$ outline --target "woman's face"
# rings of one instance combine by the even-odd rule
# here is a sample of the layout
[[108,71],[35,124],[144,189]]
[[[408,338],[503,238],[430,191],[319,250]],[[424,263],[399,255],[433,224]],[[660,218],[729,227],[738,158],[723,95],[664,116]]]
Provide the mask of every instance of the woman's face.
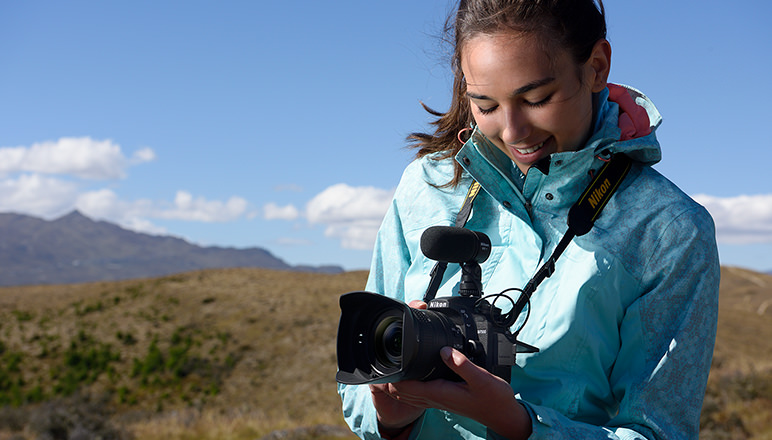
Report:
[[610,58],[610,48],[606,42],[603,50],[595,50],[587,63],[578,66],[567,50],[547,52],[533,35],[510,31],[487,35],[478,35],[466,42],[461,51],[461,66],[465,79],[472,113],[479,130],[502,151],[525,173],[531,165],[552,153],[579,149],[590,134],[592,119],[592,92],[603,90],[608,72],[608,62],[601,82],[597,77],[599,64],[595,56]]

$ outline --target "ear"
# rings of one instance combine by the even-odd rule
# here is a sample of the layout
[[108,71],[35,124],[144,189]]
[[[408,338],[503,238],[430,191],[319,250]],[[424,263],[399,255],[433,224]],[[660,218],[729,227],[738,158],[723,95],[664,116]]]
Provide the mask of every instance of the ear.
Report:
[[611,58],[611,47],[609,42],[605,39],[600,39],[594,46],[590,57],[585,65],[588,77],[592,92],[596,93],[602,91],[606,87],[608,78],[610,72]]

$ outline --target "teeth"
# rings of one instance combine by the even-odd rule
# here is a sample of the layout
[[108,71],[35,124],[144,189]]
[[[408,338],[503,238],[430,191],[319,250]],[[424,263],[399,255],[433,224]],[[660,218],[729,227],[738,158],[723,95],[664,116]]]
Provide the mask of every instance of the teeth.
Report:
[[522,154],[530,154],[540,149],[544,144],[544,142],[541,143],[536,145],[532,147],[524,149],[517,149],[518,152]]

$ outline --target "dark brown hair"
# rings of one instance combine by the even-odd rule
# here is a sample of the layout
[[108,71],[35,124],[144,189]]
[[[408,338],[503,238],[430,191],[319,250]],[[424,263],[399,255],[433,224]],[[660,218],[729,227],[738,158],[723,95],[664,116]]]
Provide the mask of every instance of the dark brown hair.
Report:
[[[465,43],[477,35],[484,34],[490,35],[505,30],[537,34],[546,47],[566,49],[571,54],[578,65],[587,61],[591,55],[595,43],[606,37],[605,8],[600,0],[575,0],[460,0],[456,14],[447,19],[444,31],[453,48],[451,63],[454,74],[450,109],[445,113],[436,111],[422,104],[429,113],[437,117],[432,123],[435,127],[435,133],[414,133],[408,136],[410,146],[417,149],[416,157],[437,153],[436,160],[455,156],[462,146],[458,139],[458,133],[472,124],[473,119],[466,91],[466,86],[461,68],[461,51]],[[452,186],[458,185],[463,169],[455,163],[454,178],[447,185]]]

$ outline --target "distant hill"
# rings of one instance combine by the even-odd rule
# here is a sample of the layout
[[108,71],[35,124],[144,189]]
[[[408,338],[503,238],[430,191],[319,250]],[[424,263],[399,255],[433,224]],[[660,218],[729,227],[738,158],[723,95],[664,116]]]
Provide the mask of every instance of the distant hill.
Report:
[[344,270],[337,266],[312,267],[308,266],[291,266],[262,248],[250,248],[244,249],[196,246],[182,239],[169,236],[159,236],[133,232],[111,223],[93,220],[75,211],[56,220],[48,221],[29,216],[9,213],[0,214],[0,286],[8,286],[38,284],[62,284],[97,281],[107,281],[169,275],[198,269],[248,267],[330,273],[338,273]]

